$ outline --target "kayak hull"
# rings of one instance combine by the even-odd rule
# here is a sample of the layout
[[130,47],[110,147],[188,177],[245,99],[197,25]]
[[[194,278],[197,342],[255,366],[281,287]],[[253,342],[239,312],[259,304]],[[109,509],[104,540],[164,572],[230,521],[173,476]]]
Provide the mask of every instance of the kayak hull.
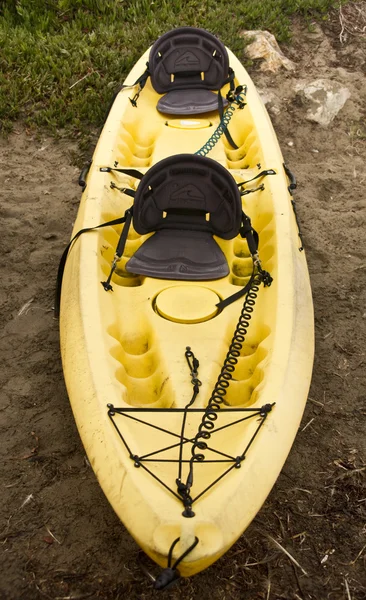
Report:
[[[252,262],[242,239],[224,240],[215,238],[228,259],[231,274],[217,281],[195,282],[170,281],[127,274],[123,265],[148,236],[140,236],[132,229],[119,270],[112,281],[113,292],[105,292],[100,283],[107,276],[121,229],[111,227],[82,235],[69,252],[63,280],[60,317],[61,353],[66,384],[78,429],[90,462],[108,501],[141,548],[157,563],[166,568],[168,551],[175,539],[181,538],[173,550],[176,559],[198,538],[200,542],[178,566],[182,576],[191,576],[209,566],[227,551],[255,517],[274,484],[290,450],[302,417],[310,383],[314,351],[313,306],[305,254],[301,247],[279,146],[267,113],[248,75],[234,55],[229,51],[230,63],[236,74],[237,83],[248,85],[246,108],[234,115],[229,130],[240,148],[233,151],[222,137],[208,156],[226,166],[237,181],[248,180],[264,169],[275,169],[276,175],[263,179],[265,189],[244,196],[243,208],[259,232],[259,252],[264,266],[274,278],[270,288],[260,288],[234,378],[217,421],[227,427],[212,435],[213,452],[224,452],[234,457],[243,452],[258,427],[258,418],[234,425],[233,409],[257,409],[269,403],[274,405],[241,463],[208,490],[204,491],[228,466],[208,462],[212,454],[206,452],[206,463],[194,465],[194,496],[200,496],[193,506],[195,518],[185,518],[182,503],[167,487],[176,492],[176,462],[147,463],[155,477],[132,461],[130,453],[140,456],[159,451],[166,461],[176,459],[178,448],[160,450],[178,442],[183,414],[175,409],[183,409],[192,397],[192,386],[184,352],[188,345],[200,361],[199,374],[202,385],[195,406],[202,409],[206,406],[224,360],[243,302],[239,300],[218,313],[213,305],[206,310],[199,299],[209,292],[220,300],[239,290],[249,279]],[[143,171],[169,155],[194,152],[203,146],[220,121],[216,112],[187,119],[170,119],[155,110],[159,97],[147,82],[135,109],[130,105],[131,88],[120,91],[113,105],[96,148],[73,233],[123,215],[131,200],[109,184],[136,189],[137,182],[129,177],[100,172],[100,168],[118,163],[119,168],[136,168]],[[196,294],[197,319],[179,321],[181,292]],[[168,290],[174,297],[175,320],[159,313],[159,298]],[[187,438],[193,439],[203,416],[201,412],[191,412],[187,420]],[[148,53],[144,54],[124,82],[131,86],[144,70]],[[110,416],[107,405],[140,411]],[[184,460],[190,460],[189,443],[184,448]],[[144,424],[125,417],[134,413]],[[257,187],[254,181],[247,189]]]

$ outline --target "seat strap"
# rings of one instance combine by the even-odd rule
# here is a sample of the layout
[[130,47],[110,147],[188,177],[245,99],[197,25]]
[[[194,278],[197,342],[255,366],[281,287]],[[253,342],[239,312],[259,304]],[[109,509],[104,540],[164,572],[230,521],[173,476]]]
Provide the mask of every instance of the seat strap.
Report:
[[247,284],[242,289],[216,304],[219,309],[222,310],[245,295],[249,292],[253,283],[257,270],[262,279],[265,287],[271,285],[273,279],[269,273],[262,269],[261,263],[258,254],[259,237],[257,231],[252,226],[250,218],[242,211],[242,225],[240,229],[240,235],[247,240],[249,251],[250,251],[253,263],[253,268],[251,276]]
[[252,227],[251,220],[242,210],[242,224],[239,232],[242,238],[245,238],[247,241],[249,250],[252,256],[252,257],[256,255],[258,250],[259,241],[259,237],[257,231]]
[[108,173],[113,171],[125,174],[132,177],[136,179],[142,180],[144,176],[144,174],[134,169],[124,169],[113,167],[100,167],[99,170],[100,172],[104,172]]
[[[59,318],[61,294],[62,281],[67,258],[70,250],[73,245],[83,233],[106,227],[125,223],[132,213],[132,207],[130,207],[125,213],[123,217],[118,218],[101,224],[97,226],[81,229],[75,234],[66,247],[61,257],[58,269],[56,284],[55,299],[55,305],[54,309],[56,318]],[[117,249],[119,251],[121,250],[121,246],[119,242]],[[123,253],[124,246],[123,245],[122,252]],[[122,233],[123,233],[125,228],[123,228]],[[127,240],[127,233],[126,238]]]
[[249,183],[262,177],[264,177],[270,175],[276,175],[276,171],[273,169],[268,169],[262,171],[255,176],[248,180],[240,182],[237,182],[236,185],[240,188],[248,183]]
[[[229,66],[229,75],[227,79],[223,83],[222,87],[229,83],[230,85],[230,90],[227,95],[227,99],[231,102],[235,99],[235,86],[234,82],[235,74],[232,68]],[[222,99],[221,89],[219,89],[218,94],[218,110],[221,121],[224,114],[223,97]],[[229,143],[234,149],[238,149],[237,145],[234,141],[226,126],[224,133]]]
[[220,310],[222,310],[237,300],[241,298],[245,295],[247,294],[251,287],[255,276],[255,272],[254,263],[253,266],[253,270],[250,279],[246,285],[242,289],[216,304],[216,307]]
[[113,260],[111,265],[111,269],[107,280],[101,283],[105,291],[113,291],[113,288],[110,282],[113,274],[116,268],[117,264],[122,257],[123,253],[126,243],[133,216],[133,207],[126,210],[124,217],[125,222],[123,227]]
[[[143,72],[133,85],[134,86],[139,85],[139,86],[138,90],[133,97],[134,98],[129,98],[130,101],[133,107],[137,108],[137,101],[140,95],[140,94],[145,86],[148,78],[149,78],[150,74],[149,68],[149,64],[147,61],[145,71]],[[129,86],[123,85],[121,89],[132,86]]]

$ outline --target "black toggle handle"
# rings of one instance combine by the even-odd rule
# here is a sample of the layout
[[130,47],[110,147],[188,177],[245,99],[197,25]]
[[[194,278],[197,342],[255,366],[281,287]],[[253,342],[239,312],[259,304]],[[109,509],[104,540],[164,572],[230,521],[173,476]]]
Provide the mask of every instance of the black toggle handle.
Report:
[[288,186],[288,190],[290,194],[290,195],[294,195],[292,193],[297,187],[297,182],[296,178],[294,174],[290,169],[284,162],[283,165],[286,174],[290,182],[290,185]]
[[81,171],[79,176],[78,183],[83,189],[83,192],[85,189],[87,184],[86,183],[86,177],[89,171],[92,162],[90,159],[84,166]]

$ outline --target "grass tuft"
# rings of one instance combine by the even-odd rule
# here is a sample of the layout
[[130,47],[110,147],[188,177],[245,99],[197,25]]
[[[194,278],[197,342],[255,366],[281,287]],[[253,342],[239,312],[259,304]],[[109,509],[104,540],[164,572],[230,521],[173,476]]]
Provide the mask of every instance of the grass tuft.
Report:
[[7,134],[13,121],[22,117],[29,125],[43,126],[55,133],[62,129],[73,135],[80,133],[82,138],[93,128],[101,124],[113,93],[141,54],[158,36],[174,27],[187,25],[205,28],[217,35],[243,60],[244,41],[238,34],[244,29],[269,29],[280,42],[290,42],[290,17],[296,13],[306,16],[324,15],[335,4],[335,0],[250,0],[230,4],[223,0],[77,0],[2,0],[0,11],[0,112],[0,129]]

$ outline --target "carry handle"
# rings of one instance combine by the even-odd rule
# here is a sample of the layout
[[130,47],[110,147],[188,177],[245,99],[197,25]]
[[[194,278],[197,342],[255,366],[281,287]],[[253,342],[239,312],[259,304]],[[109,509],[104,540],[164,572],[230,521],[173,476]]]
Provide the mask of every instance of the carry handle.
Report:
[[283,165],[286,175],[290,181],[290,185],[288,186],[288,190],[291,196],[293,195],[293,189],[294,191],[297,187],[297,181],[295,175],[285,163],[283,163]]
[[79,176],[78,183],[82,188],[82,191],[84,191],[87,185],[86,182],[86,177],[89,171],[92,162],[90,159],[84,166],[81,171]]

